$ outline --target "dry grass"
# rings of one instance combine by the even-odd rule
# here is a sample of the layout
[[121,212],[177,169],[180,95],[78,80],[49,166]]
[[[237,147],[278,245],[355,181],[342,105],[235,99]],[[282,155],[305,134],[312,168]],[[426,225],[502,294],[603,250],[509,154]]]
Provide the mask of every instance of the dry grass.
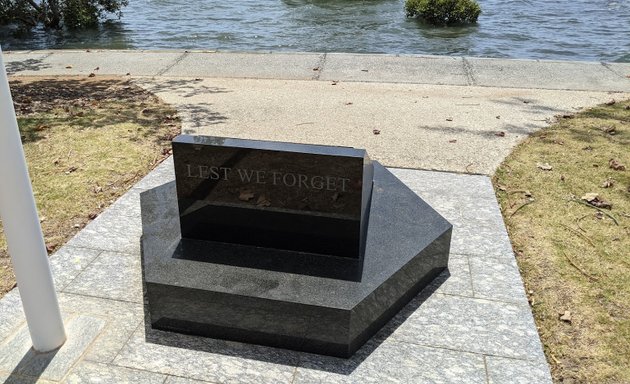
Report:
[[[10,82],[24,147],[44,235],[49,252],[53,252],[70,238],[168,155],[171,138],[179,132],[180,126],[174,110],[149,93],[120,79],[112,78],[79,79],[73,78],[61,79],[23,78]],[[15,285],[2,228],[0,224],[0,297]]]
[[[505,161],[495,175],[494,183],[528,293],[537,325],[555,381],[566,383],[630,383],[630,101],[601,106],[574,116],[564,116],[553,126],[537,133],[520,145]],[[587,193],[598,193],[600,199],[612,204],[612,209],[597,209],[580,199]],[[611,158],[625,166],[626,170],[614,170],[610,165]],[[613,180],[613,186],[604,187],[606,180]],[[553,170],[543,170],[546,163]]]

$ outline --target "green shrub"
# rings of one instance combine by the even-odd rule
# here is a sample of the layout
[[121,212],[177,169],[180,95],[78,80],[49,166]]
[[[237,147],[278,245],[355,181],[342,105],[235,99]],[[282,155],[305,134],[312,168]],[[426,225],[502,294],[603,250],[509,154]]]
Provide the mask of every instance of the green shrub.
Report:
[[0,25],[7,24],[16,24],[23,28],[29,29],[41,25],[50,29],[58,29],[65,27],[70,29],[92,27],[98,24],[106,14],[114,14],[120,17],[122,8],[128,4],[128,0],[0,0]]
[[481,8],[475,0],[406,0],[405,7],[406,13],[408,17],[419,17],[434,25],[444,25],[466,23],[475,23],[478,17],[481,12]]

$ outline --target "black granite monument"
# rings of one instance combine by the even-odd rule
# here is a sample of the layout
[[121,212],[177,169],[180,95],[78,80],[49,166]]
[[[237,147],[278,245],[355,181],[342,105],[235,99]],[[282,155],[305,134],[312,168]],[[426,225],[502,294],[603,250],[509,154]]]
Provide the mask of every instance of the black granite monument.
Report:
[[447,267],[452,226],[380,164],[370,160],[365,151],[351,148],[308,145],[182,135],[173,140],[173,151],[176,180],[143,193],[141,199],[143,229],[142,244],[142,263],[147,315],[152,327],[164,330],[268,345],[336,356],[349,357],[438,274]]

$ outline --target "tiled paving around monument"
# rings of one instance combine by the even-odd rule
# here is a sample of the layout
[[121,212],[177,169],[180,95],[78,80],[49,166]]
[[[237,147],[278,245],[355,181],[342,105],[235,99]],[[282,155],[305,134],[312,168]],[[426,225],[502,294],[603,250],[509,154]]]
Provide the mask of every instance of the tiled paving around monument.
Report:
[[172,159],[168,159],[71,240],[50,259],[69,340],[58,351],[37,355],[32,349],[17,290],[10,291],[0,302],[0,379],[8,383],[204,383],[549,383],[551,379],[517,266],[489,178],[481,176],[401,169],[390,170],[454,225],[449,269],[419,295],[349,360],[254,345],[156,331],[145,328],[140,265],[140,241],[141,230],[139,192],[174,179]]

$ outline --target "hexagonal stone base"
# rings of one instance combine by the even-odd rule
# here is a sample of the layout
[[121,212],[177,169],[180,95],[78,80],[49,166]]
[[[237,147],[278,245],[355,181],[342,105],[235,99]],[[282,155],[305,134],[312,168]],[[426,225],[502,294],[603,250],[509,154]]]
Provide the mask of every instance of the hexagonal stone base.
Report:
[[[336,279],[315,274],[280,271],[276,268],[251,268],[238,263],[202,261],[197,257],[186,257],[186,245],[181,241],[174,181],[141,194],[143,230],[142,247],[143,279],[146,299],[145,312],[152,326],[157,329],[267,345],[347,358],[358,349],[410,300],[447,267],[452,226],[384,167],[375,161],[374,184],[364,264],[360,279]],[[252,247],[234,246],[234,257],[241,255],[268,257],[269,250]],[[220,250],[225,253],[225,244],[207,242],[193,247],[198,250],[201,246],[209,256]],[[333,259],[329,268],[344,267]],[[299,258],[305,255],[294,253]]]

